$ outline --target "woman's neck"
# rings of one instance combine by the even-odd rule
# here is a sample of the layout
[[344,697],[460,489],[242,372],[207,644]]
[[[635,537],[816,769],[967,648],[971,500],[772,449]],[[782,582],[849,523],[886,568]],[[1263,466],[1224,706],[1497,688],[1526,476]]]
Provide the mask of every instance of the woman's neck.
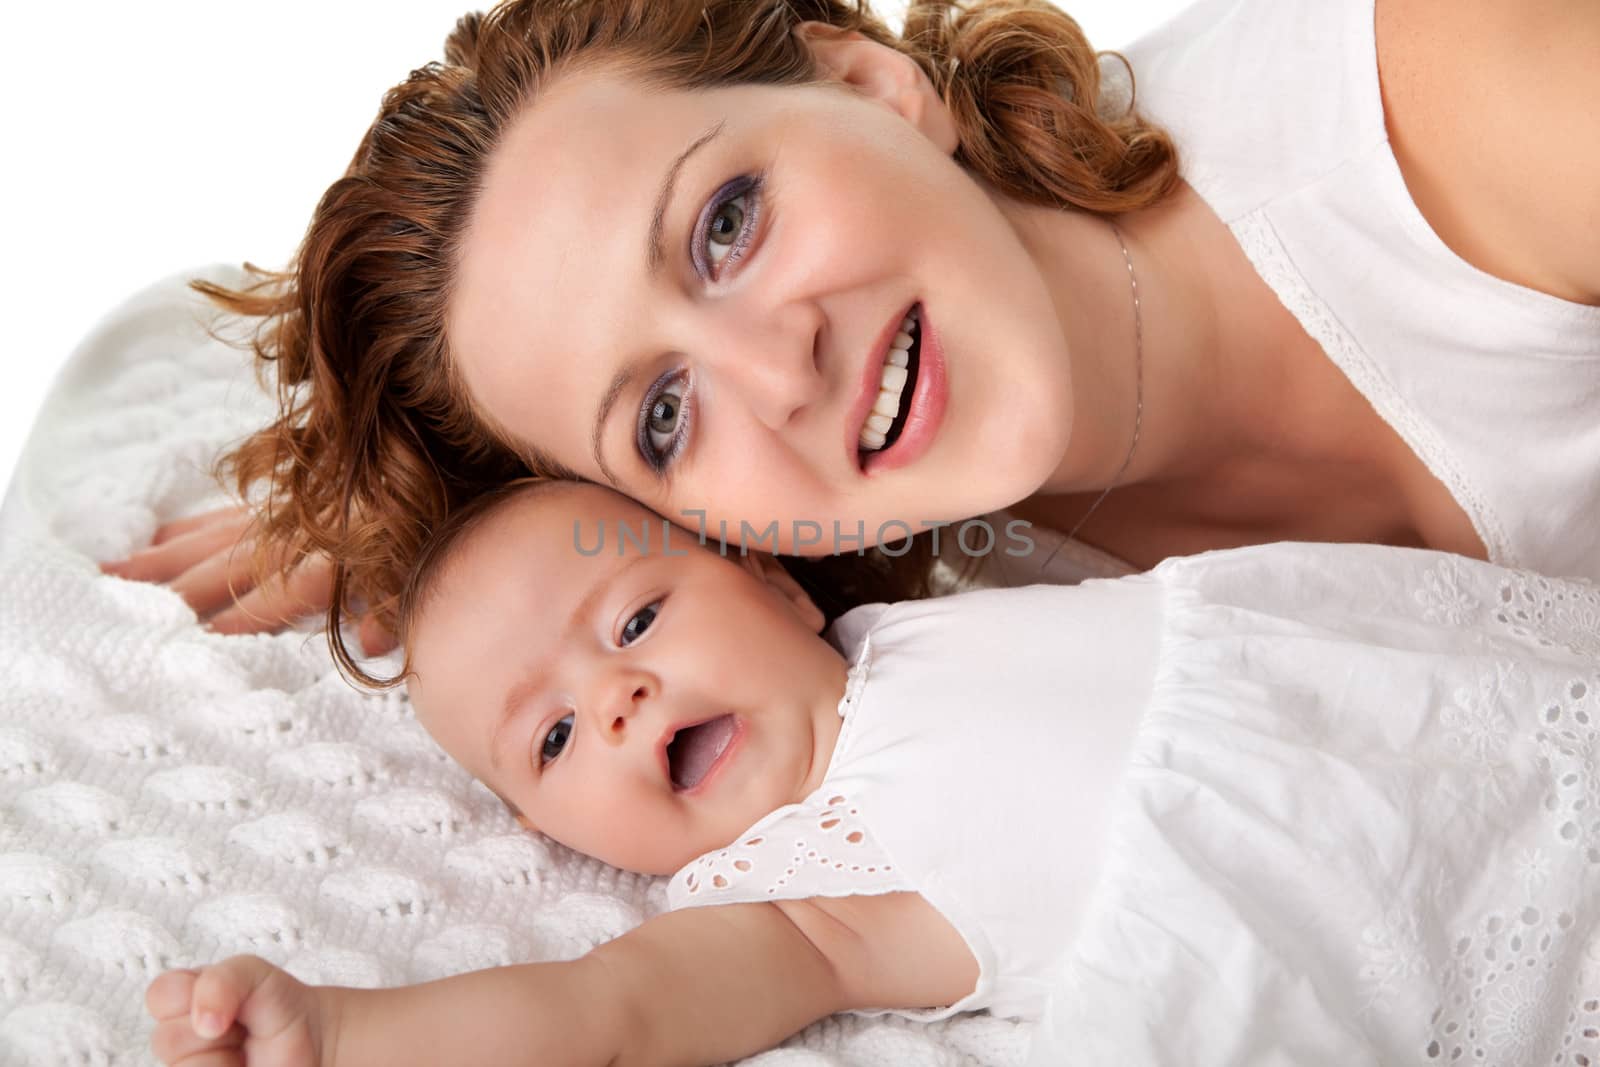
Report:
[[[1129,271],[1116,235],[1103,218],[1015,204],[1006,208],[1054,292],[1072,366],[1074,429],[1056,470],[1038,492],[1049,495],[1083,493],[1105,488],[1128,460],[1119,485],[1201,480],[1241,459],[1284,447],[1294,436],[1292,364],[1281,356],[1300,331],[1257,277],[1228,230],[1186,184],[1159,205],[1117,219],[1137,277],[1143,341],[1139,352]],[[1137,445],[1130,459],[1136,409],[1142,400],[1143,415]]]

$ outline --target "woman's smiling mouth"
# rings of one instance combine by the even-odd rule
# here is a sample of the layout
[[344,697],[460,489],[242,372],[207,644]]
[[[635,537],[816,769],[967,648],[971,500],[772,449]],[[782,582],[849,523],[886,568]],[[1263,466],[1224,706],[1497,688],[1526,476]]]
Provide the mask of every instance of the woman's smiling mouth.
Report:
[[880,370],[879,390],[858,436],[859,451],[864,454],[884,449],[897,440],[906,420],[909,408],[908,398],[913,394],[918,366],[919,305],[913,305],[901,322],[898,330],[892,338]]
[[921,457],[937,434],[948,399],[942,350],[923,303],[914,303],[881,334],[882,360],[870,360],[863,371],[862,393],[852,413],[850,445],[859,471],[869,475],[906,466]]

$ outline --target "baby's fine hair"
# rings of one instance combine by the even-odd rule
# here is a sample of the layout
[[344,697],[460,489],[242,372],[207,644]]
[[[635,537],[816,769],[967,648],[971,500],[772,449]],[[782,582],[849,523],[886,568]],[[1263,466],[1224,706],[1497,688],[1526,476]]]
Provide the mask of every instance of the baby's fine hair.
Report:
[[[426,541],[400,591],[393,620],[393,635],[402,648],[404,658],[400,673],[391,679],[367,675],[369,686],[387,688],[400,684],[412,671],[412,635],[415,623],[434,595],[450,562],[487,521],[515,502],[532,495],[581,484],[573,481],[524,477],[487,490],[454,511]],[[529,551],[555,551],[553,546],[529,545]]]
[[[444,329],[462,240],[475,210],[489,159],[517,115],[563,72],[598,61],[660,88],[694,90],[739,84],[802,85],[825,78],[794,29],[806,20],[857,33],[912,57],[952,112],[961,142],[955,160],[1001,193],[1024,201],[1111,215],[1153,205],[1177,185],[1177,159],[1170,139],[1127,106],[1103,107],[1098,59],[1075,22],[1047,0],[911,0],[902,35],[896,35],[860,0],[509,0],[486,14],[465,15],[447,39],[443,62],[428,63],[388,92],[346,171],[324,194],[291,264],[282,273],[259,270],[238,290],[198,281],[194,286],[228,311],[259,318],[251,344],[263,377],[276,379],[278,417],[224,459],[221,470],[246,494],[266,490],[255,533],[262,578],[321,553],[335,561],[327,630],[334,657],[348,676],[375,685],[346,647],[340,623],[353,602],[362,602],[392,629],[423,547],[457,510],[486,492],[522,477],[572,477],[534,442],[518,440],[469,402]],[[839,557],[803,571],[825,612],[868,599],[903,599],[926,589],[930,552]]]

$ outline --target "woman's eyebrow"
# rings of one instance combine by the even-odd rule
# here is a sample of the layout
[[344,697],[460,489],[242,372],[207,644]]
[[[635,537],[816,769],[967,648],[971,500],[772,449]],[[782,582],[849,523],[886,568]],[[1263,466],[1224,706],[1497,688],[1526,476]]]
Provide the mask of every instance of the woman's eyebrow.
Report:
[[618,370],[611,380],[599,403],[593,422],[590,437],[591,451],[596,464],[612,487],[620,489],[620,482],[605,460],[603,453],[603,443],[604,429],[613,408],[635,375],[636,367],[634,363],[628,362]]
[[726,119],[718,121],[677,156],[668,168],[660,185],[648,231],[646,255],[649,268],[652,274],[659,272],[665,261],[662,233],[665,219],[679,175],[683,167],[695,152],[716,138],[725,129]]

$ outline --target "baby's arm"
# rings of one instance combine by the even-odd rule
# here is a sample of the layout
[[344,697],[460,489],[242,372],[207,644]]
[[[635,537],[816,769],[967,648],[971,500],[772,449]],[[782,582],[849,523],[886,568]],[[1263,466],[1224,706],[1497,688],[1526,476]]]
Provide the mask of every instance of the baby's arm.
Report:
[[[914,893],[878,897],[692,908],[664,915],[570,963],[534,964],[475,972],[417,986],[372,991],[306,987],[258,960],[239,958],[202,971],[198,979],[179,971],[156,980],[147,999],[159,1025],[152,1044],[168,1064],[211,1049],[234,1049],[245,1067],[472,1062],[504,1064],[701,1064],[728,1061],[770,1047],[817,1018],[851,1007],[928,1005],[951,1002],[971,990],[977,968],[957,933]],[[219,1038],[203,1038],[189,1025],[203,1013],[217,1013],[228,1028]]]

